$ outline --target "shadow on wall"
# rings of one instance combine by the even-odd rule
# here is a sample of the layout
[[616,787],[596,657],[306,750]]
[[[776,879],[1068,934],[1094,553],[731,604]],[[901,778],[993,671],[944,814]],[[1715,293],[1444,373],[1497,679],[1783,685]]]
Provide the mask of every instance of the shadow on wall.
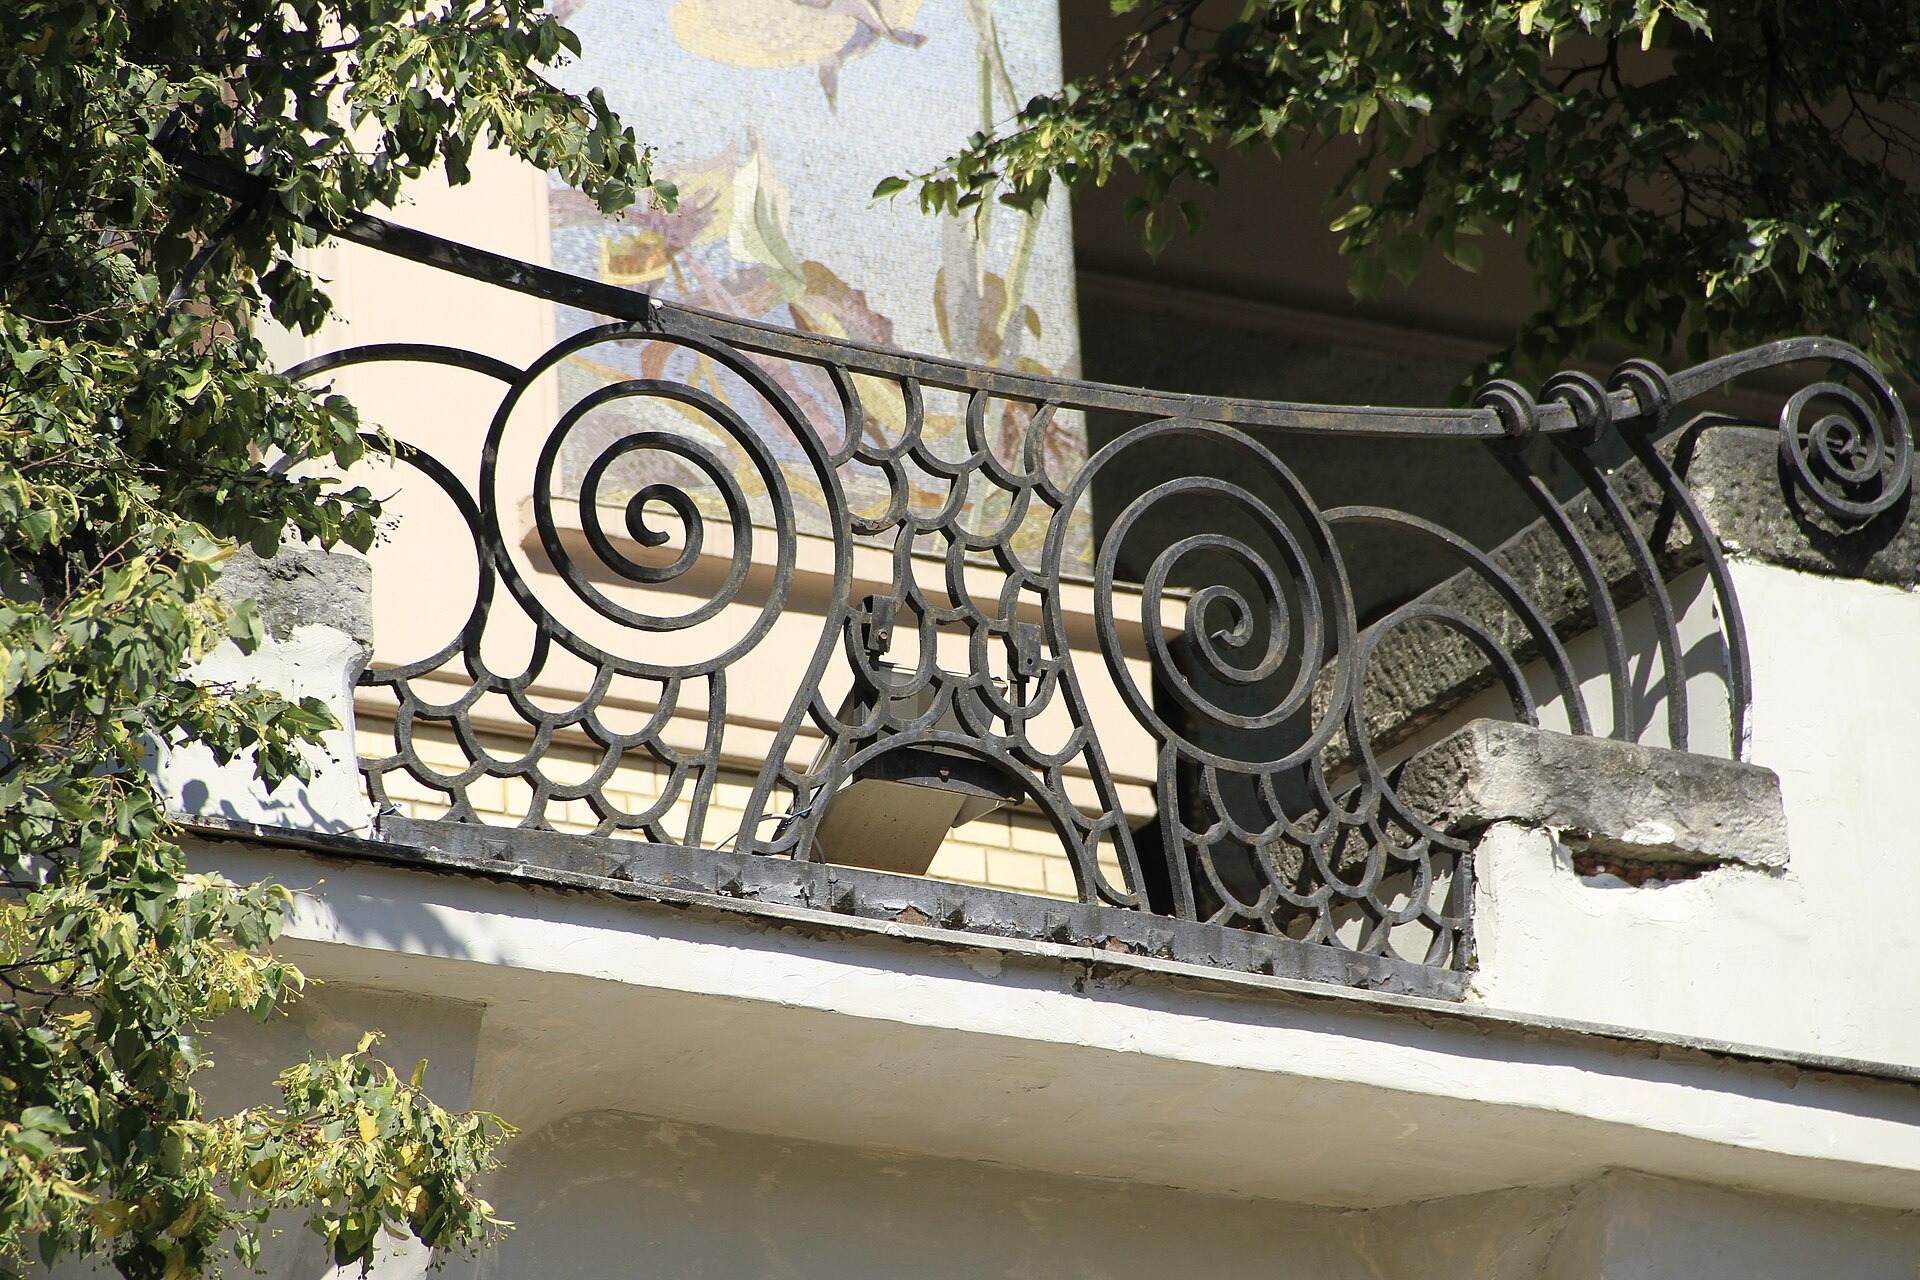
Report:
[[1907,1215],[1756,1196],[1614,1172],[1578,1187],[1522,1188],[1357,1212],[1185,1192],[1165,1187],[1026,1173],[999,1166],[789,1141],[602,1111],[576,1114],[529,1135],[510,1149],[493,1201],[518,1226],[497,1246],[473,1261],[455,1261],[446,1274],[486,1280],[537,1275],[549,1280],[647,1275],[873,1278],[931,1274],[1160,1280],[1170,1276],[1269,1277],[1277,1272],[1326,1280],[1407,1280],[1430,1277],[1574,1280],[1628,1274],[1662,1280],[1728,1275],[1777,1280],[1829,1273],[1888,1280],[1909,1275],[1920,1226]]
[[923,1274],[1035,1277],[1271,1276],[1274,1257],[1289,1257],[1298,1274],[1343,1280],[1367,1278],[1338,1211],[1274,1206],[1154,1188],[1023,1173],[993,1166],[766,1138],[607,1111],[572,1115],[524,1138],[511,1149],[493,1203],[518,1226],[502,1243],[471,1264],[476,1280],[540,1275],[549,1280],[636,1275],[876,1278]]
[[225,821],[335,834],[366,833],[366,825],[355,826],[348,817],[321,811],[306,788],[291,780],[263,798],[257,794],[249,796],[245,807],[228,797],[216,797],[205,779],[193,778],[180,787],[177,801],[180,814],[200,818],[218,818]]
[[[509,945],[492,937],[483,923],[490,913],[476,908],[475,896],[487,888],[470,878],[412,867],[384,868],[311,854],[311,861],[292,862],[243,838],[197,838],[187,841],[190,864],[194,870],[216,870],[239,883],[271,881],[283,884],[295,895],[294,920],[277,949],[297,964],[320,971],[327,966],[313,964],[317,953],[344,943],[356,953],[435,957],[492,964],[508,959]],[[527,900],[526,911],[536,913],[535,900]],[[459,930],[448,926],[455,919],[464,921]]]

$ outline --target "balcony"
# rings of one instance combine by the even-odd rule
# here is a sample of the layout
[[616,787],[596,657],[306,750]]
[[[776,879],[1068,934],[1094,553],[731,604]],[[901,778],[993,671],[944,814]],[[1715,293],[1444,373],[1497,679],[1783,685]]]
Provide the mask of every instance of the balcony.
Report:
[[[1674,373],[1631,360],[1606,381],[1563,373],[1538,392],[1496,382],[1464,409],[1391,409],[1191,398],[992,369],[731,320],[366,219],[347,237],[399,258],[592,317],[588,327],[522,364],[422,338],[349,347],[305,362],[296,372],[414,408],[367,439],[389,464],[372,479],[402,517],[372,572],[379,627],[352,706],[369,820],[321,822],[384,857],[496,868],[1169,962],[1461,1000],[1476,968],[1475,847],[1501,821],[1567,831],[1588,875],[1676,881],[1721,864],[1778,870],[1788,860],[1777,779],[1749,764],[1754,655],[1726,548],[1784,510],[1812,555],[1884,541],[1908,502],[1911,430],[1896,394],[1859,352],[1818,338],[1783,342]],[[1427,517],[1375,504],[1318,505],[1287,460],[1299,441],[1326,436],[1430,444],[1481,455],[1538,511],[1534,523],[1483,549]],[[1451,567],[1410,598],[1384,599],[1365,580],[1409,549]],[[1079,415],[1100,415],[1112,442],[1064,469],[1055,436]],[[1512,759],[1543,784],[1516,796]],[[1763,404],[1775,427],[1726,410]]]
[[[229,568],[228,594],[261,600],[272,639],[250,658],[223,651],[206,674],[329,697],[343,722],[306,784],[263,795],[246,771],[178,750],[164,768],[202,864],[304,890],[280,951],[326,984],[284,1023],[218,1027],[211,1090],[256,1096],[246,1065],[284,1062],[350,1027],[385,1026],[395,1062],[430,1058],[442,1101],[492,1109],[524,1128],[490,1197],[522,1226],[474,1275],[717,1256],[736,1240],[818,1275],[897,1268],[904,1239],[951,1270],[1013,1269],[1026,1230],[1047,1256],[1125,1274],[1248,1274],[1282,1251],[1330,1274],[1533,1274],[1568,1257],[1717,1256],[1759,1275],[1912,1257],[1910,1207],[1920,1190],[1920,999],[1905,952],[1911,725],[1919,713],[1920,525],[1910,519],[1910,428],[1896,395],[1858,352],[1809,338],[1670,374],[1634,361],[1608,378],[1491,387],[1464,410],[1396,410],[1186,398],[973,367],[708,316],[369,220],[349,228],[384,290],[347,278],[369,341],[309,360],[304,375],[348,390],[382,427],[366,477],[401,518],[369,559],[299,550]],[[1470,457],[1533,514],[1478,542],[1450,532],[1448,489],[1420,512],[1369,497],[1369,470],[1328,471],[1321,444],[1359,437],[1381,452]],[[1105,443],[1076,465],[1044,445],[1078,414]],[[587,328],[555,344],[554,309]]]

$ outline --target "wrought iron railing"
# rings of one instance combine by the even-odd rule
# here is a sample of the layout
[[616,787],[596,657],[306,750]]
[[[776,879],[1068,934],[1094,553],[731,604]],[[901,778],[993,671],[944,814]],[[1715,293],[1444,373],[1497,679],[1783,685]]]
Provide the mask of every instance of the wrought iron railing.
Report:
[[[1797,497],[1839,522],[1865,522],[1904,498],[1910,477],[1910,429],[1897,395],[1860,352],[1825,339],[1787,341],[1673,373],[1631,360],[1606,381],[1563,373],[1534,395],[1502,381],[1459,410],[1338,407],[1178,396],[986,368],[726,319],[362,219],[348,238],[601,318],[527,366],[432,344],[363,346],[306,362],[303,376],[393,360],[454,366],[498,383],[498,403],[469,476],[409,445],[376,443],[452,502],[477,549],[474,604],[438,648],[401,663],[379,654],[361,685],[391,718],[392,745],[361,762],[372,798],[385,809],[401,776],[445,796],[446,822],[481,822],[475,788],[511,779],[527,797],[521,826],[547,829],[564,806],[604,837],[623,836],[732,865],[825,860],[818,832],[852,780],[951,771],[1038,809],[1071,862],[1082,907],[1071,928],[1038,909],[1023,927],[1047,937],[1125,936],[1128,948],[1183,953],[1166,939],[1201,928],[1223,963],[1309,973],[1308,947],[1352,961],[1336,977],[1410,984],[1469,964],[1470,844],[1400,802],[1379,718],[1366,710],[1370,665],[1409,632],[1450,632],[1479,674],[1453,686],[1504,689],[1517,718],[1536,720],[1538,672],[1570,731],[1639,734],[1628,611],[1641,610],[1668,678],[1664,740],[1692,745],[1680,617],[1668,580],[1690,560],[1702,565],[1718,610],[1729,754],[1741,754],[1750,682],[1746,641],[1726,562],[1685,480],[1682,407],[1744,375],[1814,361],[1825,371],[1781,399],[1778,456]],[[1318,507],[1287,463],[1290,436],[1440,439],[1494,455],[1540,517],[1529,537],[1558,547],[1576,605],[1541,599],[1501,549],[1485,550],[1428,519],[1380,506]],[[1445,550],[1460,575],[1362,627],[1340,535],[1359,526],[1386,527]],[[1077,546],[1100,477],[1170,441],[1201,436],[1238,461],[1221,475],[1168,474],[1115,514],[1091,554]],[[1196,501],[1218,521],[1183,520],[1133,587],[1114,580],[1118,551],[1161,504]],[[1118,424],[1116,436],[1069,475],[1050,471],[1046,440],[1067,414],[1093,411]],[[751,751],[727,744],[736,673],[752,656],[759,690],[784,682],[783,715],[754,726]],[[1157,816],[1131,817],[1110,757],[1123,738],[1147,753]],[[711,820],[713,790],[729,768],[752,775],[739,819]],[[660,780],[643,804],[616,793],[621,769],[639,761]],[[463,766],[429,762],[416,747],[429,728],[456,744]],[[1581,672],[1567,647],[1576,633],[1599,636],[1599,676]],[[904,917],[938,926],[990,911],[964,901]],[[1577,493],[1554,492],[1538,461],[1549,452],[1578,479]],[[599,373],[557,393],[540,388],[585,361]],[[570,742],[570,774],[552,764]]]

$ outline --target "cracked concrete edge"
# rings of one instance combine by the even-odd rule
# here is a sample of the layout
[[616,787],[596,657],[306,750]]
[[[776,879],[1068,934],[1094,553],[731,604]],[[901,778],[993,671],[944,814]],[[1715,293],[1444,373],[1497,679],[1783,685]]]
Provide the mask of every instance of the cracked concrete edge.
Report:
[[243,546],[223,563],[217,589],[228,600],[254,599],[269,636],[286,641],[300,625],[329,626],[351,637],[363,650],[372,648],[372,570],[368,561],[357,555],[289,545],[270,558],[262,558]]
[[1456,833],[1470,833],[1502,820],[1558,830],[1569,845],[1627,864],[1740,865],[1769,871],[1784,869],[1788,861],[1787,827],[1777,774],[1758,766],[1602,738],[1569,735],[1509,722],[1476,720],[1407,761],[1394,786],[1400,799],[1427,820]]

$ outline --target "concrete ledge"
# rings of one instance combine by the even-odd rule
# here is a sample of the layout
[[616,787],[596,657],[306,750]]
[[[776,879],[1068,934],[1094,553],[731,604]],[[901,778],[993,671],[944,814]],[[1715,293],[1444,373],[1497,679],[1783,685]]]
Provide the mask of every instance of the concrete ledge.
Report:
[[419,877],[412,898],[434,901],[444,880],[484,882],[561,901],[573,895],[642,912],[655,908],[759,935],[773,930],[816,940],[922,947],[941,955],[973,957],[968,967],[989,975],[995,966],[979,957],[1073,967],[1075,990],[1144,990],[1154,986],[1256,1002],[1270,1001],[1318,1010],[1353,1009],[1434,1028],[1458,1026],[1479,1037],[1511,1035],[1523,1040],[1601,1043],[1639,1058],[1748,1064],[1776,1074],[1784,1070],[1920,1086],[1920,1066],[1815,1052],[1506,1009],[1473,1002],[1210,966],[1098,947],[943,929],[921,924],[868,918],[510,862],[412,848],[383,840],[219,820],[182,818],[194,851],[311,858],[316,867],[336,871],[361,866]]
[[1478,719],[1409,760],[1395,785],[1400,798],[1427,819],[1461,834],[1503,821],[1558,829],[1570,848],[1629,865],[1675,864],[1689,868],[1735,864],[1776,871],[1787,866],[1788,851],[1779,780],[1771,770],[1752,765],[1595,737],[1568,735],[1514,723]]
[[321,981],[487,1004],[483,1031],[494,1047],[476,1070],[475,1101],[528,1126],[587,1109],[629,1110],[750,1132],[1268,1198],[1356,1208],[1522,1185],[1562,1185],[1617,1167],[1804,1196],[1904,1208],[1920,1201],[1920,1104],[1911,1067],[1817,1062],[1811,1057],[1525,1018],[1457,1004],[1197,968],[1168,960],[1026,940],[959,936],[919,926],[727,900],[493,861],[486,864],[336,837],[281,833],[327,855],[296,854],[229,831],[218,844],[195,842],[194,857],[237,878],[311,886],[279,950]]
[[1152,956],[1191,965],[1442,999],[1462,999],[1466,979],[1461,972],[1248,930],[1173,918],[1096,903],[1066,901],[862,868],[621,839],[387,815],[379,823],[379,841],[413,856],[448,855],[468,863],[583,875],[621,892],[680,891],[773,907],[824,911],[830,915],[926,926],[943,933],[1048,941],[1119,955]]

